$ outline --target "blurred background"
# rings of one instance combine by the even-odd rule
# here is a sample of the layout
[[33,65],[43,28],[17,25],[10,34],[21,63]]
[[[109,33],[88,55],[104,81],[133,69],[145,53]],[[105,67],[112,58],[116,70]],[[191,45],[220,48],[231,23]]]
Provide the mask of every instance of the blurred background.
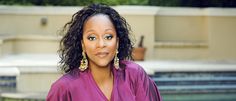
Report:
[[156,83],[160,91],[164,101],[236,101],[236,26],[236,0],[0,0],[0,101],[18,101],[23,100],[36,101],[44,101],[51,84],[63,74],[57,69],[59,58],[57,52],[59,45],[59,41],[61,37],[59,33],[65,23],[69,21],[72,15],[84,6],[93,3],[105,3],[112,6],[115,9],[126,19],[131,26],[135,44],[133,54],[136,63],[140,64]]

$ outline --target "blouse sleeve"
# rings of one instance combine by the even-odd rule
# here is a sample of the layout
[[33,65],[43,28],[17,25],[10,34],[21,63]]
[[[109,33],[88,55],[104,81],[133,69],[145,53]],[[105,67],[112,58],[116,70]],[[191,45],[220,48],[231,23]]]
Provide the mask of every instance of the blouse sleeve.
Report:
[[51,89],[50,89],[46,98],[46,101],[72,101],[71,97],[69,96],[71,95],[68,89],[67,90],[68,86],[67,88],[66,84],[64,84],[61,82],[55,82],[51,87]]
[[141,66],[138,74],[136,84],[137,84],[136,88],[137,86],[136,93],[136,101],[162,101],[162,99],[155,83],[146,73],[143,69]]

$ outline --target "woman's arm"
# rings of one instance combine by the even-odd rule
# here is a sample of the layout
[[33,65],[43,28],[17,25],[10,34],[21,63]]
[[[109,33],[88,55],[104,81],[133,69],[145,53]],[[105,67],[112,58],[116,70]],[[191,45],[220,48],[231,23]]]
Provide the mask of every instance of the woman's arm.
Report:
[[69,95],[71,95],[69,91],[67,85],[62,82],[55,82],[51,87],[51,89],[50,89],[46,99],[46,101],[72,101],[71,96]]
[[137,77],[136,96],[136,101],[162,101],[162,99],[159,92],[157,87],[155,83],[147,74],[142,68],[143,67],[140,67],[139,72]]

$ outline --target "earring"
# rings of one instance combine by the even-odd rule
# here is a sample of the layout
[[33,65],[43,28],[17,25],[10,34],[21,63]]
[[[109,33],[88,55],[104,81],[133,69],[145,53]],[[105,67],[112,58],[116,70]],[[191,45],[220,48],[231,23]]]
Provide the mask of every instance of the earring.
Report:
[[88,63],[84,50],[82,53],[83,57],[81,61],[80,60],[80,65],[79,69],[82,71],[85,71],[88,67]]
[[116,50],[116,52],[114,60],[114,65],[117,70],[119,69],[119,59],[117,55],[118,55],[118,50]]

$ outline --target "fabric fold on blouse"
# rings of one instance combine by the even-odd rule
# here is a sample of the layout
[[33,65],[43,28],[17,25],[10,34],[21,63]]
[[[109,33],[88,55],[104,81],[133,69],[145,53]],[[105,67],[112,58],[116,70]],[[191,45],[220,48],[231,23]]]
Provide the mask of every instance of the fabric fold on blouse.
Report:
[[[122,64],[125,64],[125,68],[117,70],[116,69],[112,69],[114,77],[114,81],[112,93],[111,97],[111,101],[162,101],[160,94],[156,85],[154,81],[150,79],[150,78],[146,73],[142,67],[135,63],[131,61],[121,61]],[[96,83],[93,79],[91,72],[88,70],[82,72],[77,69],[74,69],[74,70],[62,76],[62,77],[52,84],[50,91],[49,91],[47,96],[46,101],[108,101],[108,100],[99,88]]]

